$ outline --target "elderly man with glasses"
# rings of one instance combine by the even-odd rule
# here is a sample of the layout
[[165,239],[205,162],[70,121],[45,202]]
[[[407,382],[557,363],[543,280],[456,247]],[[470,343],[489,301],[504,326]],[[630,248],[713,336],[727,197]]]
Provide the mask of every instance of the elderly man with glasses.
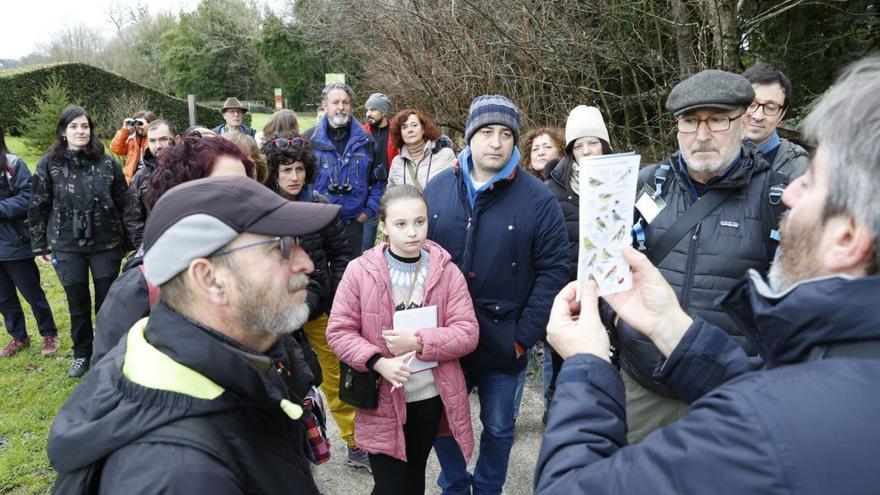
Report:
[[[674,86],[665,104],[675,117],[679,151],[663,162],[644,168],[640,174],[634,237],[638,245],[658,267],[675,292],[680,304],[689,315],[701,317],[725,330],[752,355],[756,352],[741,336],[733,321],[712,302],[732,287],[749,268],[766,273],[777,244],[775,232],[782,212],[781,193],[789,179],[771,168],[743,135],[749,116],[747,109],[755,100],[755,93],[749,81],[742,76],[718,70],[705,70]],[[609,310],[605,313],[607,325],[613,326],[618,341],[619,361],[626,387],[628,436],[630,442],[639,441],[649,433],[683,416],[689,408],[674,393],[654,380],[654,373],[662,364],[662,356],[649,340]]]

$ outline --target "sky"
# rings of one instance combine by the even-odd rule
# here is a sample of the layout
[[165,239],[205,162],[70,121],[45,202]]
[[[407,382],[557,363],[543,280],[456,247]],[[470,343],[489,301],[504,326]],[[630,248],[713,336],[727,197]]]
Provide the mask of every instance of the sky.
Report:
[[[67,23],[81,22],[100,31],[105,38],[112,38],[116,29],[107,15],[113,5],[129,6],[139,4],[136,0],[0,0],[0,17],[3,27],[0,31],[0,59],[18,59],[33,52],[42,44],[48,44],[54,35]],[[151,14],[168,11],[177,12],[181,10],[190,11],[198,4],[199,0],[141,0],[141,4],[148,5]],[[272,0],[262,0],[258,3],[277,4]]]

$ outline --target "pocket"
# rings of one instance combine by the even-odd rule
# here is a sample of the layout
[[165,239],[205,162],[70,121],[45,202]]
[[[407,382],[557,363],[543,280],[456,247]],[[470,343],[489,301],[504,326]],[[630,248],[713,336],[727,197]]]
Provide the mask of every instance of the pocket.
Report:
[[516,362],[515,342],[516,324],[519,306],[513,303],[494,300],[480,299],[474,299],[474,305],[476,314],[480,329],[480,339],[479,346],[501,358],[505,362]]

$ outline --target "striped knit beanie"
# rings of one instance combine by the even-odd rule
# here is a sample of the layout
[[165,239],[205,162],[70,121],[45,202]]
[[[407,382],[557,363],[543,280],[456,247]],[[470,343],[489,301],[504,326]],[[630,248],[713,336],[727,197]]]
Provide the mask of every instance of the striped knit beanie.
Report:
[[483,95],[475,98],[471,104],[466,124],[465,139],[469,146],[472,136],[481,128],[490,125],[502,125],[507,127],[514,133],[514,143],[518,142],[520,131],[520,114],[514,103],[509,99],[500,95]]

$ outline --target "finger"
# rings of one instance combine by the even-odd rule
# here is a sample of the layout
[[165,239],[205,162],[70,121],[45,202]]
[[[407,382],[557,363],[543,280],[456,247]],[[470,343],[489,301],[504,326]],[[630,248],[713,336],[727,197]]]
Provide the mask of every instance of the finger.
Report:
[[553,303],[550,314],[550,321],[554,321],[558,319],[570,319],[572,311],[572,307],[573,303],[576,303],[577,287],[577,280],[566,285],[556,296]]
[[400,356],[398,356],[394,359],[398,359],[405,362],[407,360],[416,354],[416,351],[412,350]]
[[642,253],[631,246],[625,246],[622,252],[624,258],[631,268],[633,272],[637,272],[656,271],[656,269],[649,259]]

